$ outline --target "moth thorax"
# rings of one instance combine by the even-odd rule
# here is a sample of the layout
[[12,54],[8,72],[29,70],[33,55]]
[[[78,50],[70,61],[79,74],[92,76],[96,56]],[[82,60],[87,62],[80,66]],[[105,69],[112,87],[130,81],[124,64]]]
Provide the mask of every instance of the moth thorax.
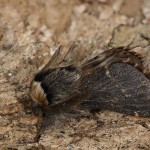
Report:
[[30,94],[33,101],[40,104],[44,105],[48,105],[48,100],[47,102],[46,94],[44,92],[43,88],[41,86],[41,82],[39,82],[33,81],[31,84],[31,89]]

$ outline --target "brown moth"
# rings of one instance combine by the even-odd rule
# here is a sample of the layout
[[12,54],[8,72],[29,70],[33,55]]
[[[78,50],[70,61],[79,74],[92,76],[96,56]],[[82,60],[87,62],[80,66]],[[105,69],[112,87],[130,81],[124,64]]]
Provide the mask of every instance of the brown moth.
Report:
[[140,116],[150,117],[150,70],[143,65],[143,58],[132,51],[128,48],[123,47],[115,48],[108,50],[85,62],[77,64],[66,64],[64,60],[66,56],[71,50],[70,48],[68,52],[61,54],[62,48],[60,47],[55,53],[50,60],[42,70],[35,75],[34,79],[31,84],[31,89],[30,94],[34,102],[40,105],[42,108],[46,117],[51,117],[59,114],[68,112],[74,109],[83,109],[88,110],[105,109],[114,111],[130,115],[138,114]]

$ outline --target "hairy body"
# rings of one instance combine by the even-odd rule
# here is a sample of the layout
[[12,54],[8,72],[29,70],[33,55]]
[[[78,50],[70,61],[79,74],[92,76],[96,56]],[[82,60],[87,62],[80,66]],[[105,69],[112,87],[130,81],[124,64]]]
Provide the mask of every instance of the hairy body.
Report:
[[34,102],[38,103],[42,108],[45,113],[48,117],[72,110],[73,109],[107,109],[118,112],[127,114],[145,116],[150,116],[150,73],[148,68],[144,68],[142,60],[139,56],[128,49],[121,47],[120,48],[112,49],[105,52],[83,63],[76,65],[72,64],[64,65],[63,62],[65,56],[61,56],[60,53],[61,49],[58,49],[50,61],[40,72],[36,74],[34,79],[31,85],[31,96]]

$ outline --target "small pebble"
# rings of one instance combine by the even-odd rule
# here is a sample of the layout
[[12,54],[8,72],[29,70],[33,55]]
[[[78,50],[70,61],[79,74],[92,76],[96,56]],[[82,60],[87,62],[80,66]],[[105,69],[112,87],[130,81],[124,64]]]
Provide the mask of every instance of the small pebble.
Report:
[[12,73],[8,73],[8,76],[11,77],[12,75]]

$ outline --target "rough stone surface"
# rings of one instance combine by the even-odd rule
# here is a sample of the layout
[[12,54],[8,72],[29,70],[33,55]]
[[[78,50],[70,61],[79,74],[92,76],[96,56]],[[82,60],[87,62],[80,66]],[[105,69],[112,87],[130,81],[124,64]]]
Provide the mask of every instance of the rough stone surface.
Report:
[[[85,57],[98,54],[110,47],[125,46],[131,45],[130,47],[140,46],[144,47],[142,55],[145,55],[145,65],[150,66],[150,48],[148,47],[150,40],[150,0],[137,0],[133,1],[127,0],[67,0],[32,0],[34,1],[26,0],[0,0],[0,86],[0,149],[37,150],[42,150],[55,149],[60,150],[64,149],[69,150],[101,150],[110,149],[114,150],[118,149],[125,150],[129,150],[133,149],[138,150],[143,149],[147,150],[150,149],[150,118],[143,118],[116,113],[108,111],[102,111],[94,115],[90,114],[85,117],[76,118],[71,116],[68,120],[60,120],[53,125],[50,125],[40,139],[38,143],[33,143],[38,128],[37,128],[40,118],[34,115],[31,110],[31,99],[29,95],[29,91],[30,83],[35,73],[42,65],[46,63],[60,44],[67,48],[70,43],[77,40],[82,46],[77,47],[81,58],[75,53],[75,58],[79,59],[84,59]],[[134,5],[134,9],[130,6]]]

